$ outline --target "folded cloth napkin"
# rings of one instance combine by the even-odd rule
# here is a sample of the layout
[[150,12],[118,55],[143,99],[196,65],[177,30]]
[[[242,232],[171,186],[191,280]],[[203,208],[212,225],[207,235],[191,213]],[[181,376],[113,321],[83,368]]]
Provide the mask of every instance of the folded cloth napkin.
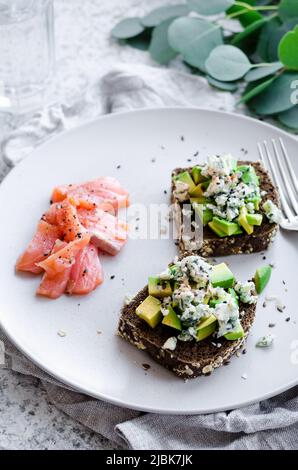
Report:
[[[0,340],[4,342],[6,367],[20,373],[39,378],[47,392],[50,401],[71,417],[114,442],[117,447],[154,450],[213,449],[297,449],[298,421],[298,386],[274,398],[241,409],[213,414],[192,416],[173,416],[143,413],[114,406],[79,393],[60,383],[33,364],[18,351],[0,331]],[[55,105],[33,116],[15,132],[11,133],[2,146],[3,158],[8,167],[15,165],[38,145],[57,133],[104,113],[116,112],[145,107],[178,106],[199,106],[230,111],[234,109],[234,99],[231,94],[215,91],[210,88],[205,79],[179,71],[138,65],[134,66],[122,66],[110,72],[98,83],[84,95],[80,94],[70,102]]]

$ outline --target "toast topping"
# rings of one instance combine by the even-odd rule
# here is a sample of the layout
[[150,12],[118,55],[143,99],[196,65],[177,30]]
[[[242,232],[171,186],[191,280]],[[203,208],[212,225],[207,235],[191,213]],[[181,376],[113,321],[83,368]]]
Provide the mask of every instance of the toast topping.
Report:
[[161,324],[170,331],[171,335],[161,348],[175,350],[178,341],[201,341],[209,336],[224,337],[229,340],[235,340],[242,338],[244,334],[240,319],[239,303],[250,304],[256,303],[257,299],[253,282],[236,282],[233,274],[225,263],[213,266],[199,256],[192,255],[184,257],[180,260],[176,259],[169,267],[158,276],[149,278],[148,290],[150,295],[136,308],[136,314],[152,328]]
[[262,224],[264,214],[270,223],[280,223],[280,209],[269,199],[261,206],[262,198],[266,195],[266,191],[261,191],[259,179],[252,164],[240,164],[230,155],[214,156],[209,157],[207,162],[202,166],[197,166],[189,170],[183,170],[173,177],[173,197],[180,203],[185,203],[189,201],[194,216],[198,215],[203,225],[208,227],[219,237],[239,235],[245,232],[250,235],[254,232],[254,227]]

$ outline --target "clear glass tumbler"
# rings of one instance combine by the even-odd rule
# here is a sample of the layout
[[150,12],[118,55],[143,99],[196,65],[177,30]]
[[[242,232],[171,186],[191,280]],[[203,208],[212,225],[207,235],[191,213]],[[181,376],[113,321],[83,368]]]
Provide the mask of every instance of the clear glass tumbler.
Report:
[[22,114],[33,110],[41,106],[45,89],[52,75],[54,62],[54,35],[53,12],[53,0],[0,0],[0,113],[7,112],[14,114]]

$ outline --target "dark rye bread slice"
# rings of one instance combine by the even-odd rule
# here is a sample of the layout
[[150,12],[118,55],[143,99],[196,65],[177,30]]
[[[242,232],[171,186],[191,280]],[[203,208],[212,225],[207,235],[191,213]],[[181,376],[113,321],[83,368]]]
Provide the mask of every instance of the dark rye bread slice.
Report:
[[[222,256],[258,252],[266,250],[275,237],[278,229],[278,225],[274,223],[270,223],[264,216],[262,226],[255,226],[253,234],[249,235],[245,233],[236,236],[218,237],[207,225],[203,230],[203,243],[200,249],[192,252],[205,257]],[[266,200],[271,199],[273,203],[280,207],[280,201],[278,192],[273,183],[270,176],[260,161],[256,162],[243,161],[239,161],[238,165],[252,165],[260,179],[260,189],[268,192],[262,199],[261,208],[260,212],[262,212],[262,205]],[[182,204],[173,196],[174,185],[172,180],[172,192],[171,201],[175,207],[178,203],[181,208]],[[184,253],[187,251],[181,238],[178,241],[180,254]],[[177,168],[172,173],[172,177],[183,171],[189,171],[191,168]]]
[[[168,338],[175,335],[175,330],[160,324],[156,328],[152,329],[147,323],[139,318],[135,312],[137,307],[148,295],[148,287],[146,286],[137,294],[131,302],[122,309],[118,327],[118,334],[123,338],[139,349],[144,350],[156,361],[182,378],[194,378],[201,375],[208,375],[216,368],[228,363],[230,358],[243,344],[253,322],[255,316],[256,304],[252,305],[240,304],[239,308],[244,314],[241,318],[241,322],[245,333],[244,337],[238,340],[232,341],[227,340],[223,337],[218,339],[209,337],[199,342],[194,341],[188,342],[177,341],[176,349],[173,351],[162,349],[163,345]],[[216,346],[219,342],[220,347]]]

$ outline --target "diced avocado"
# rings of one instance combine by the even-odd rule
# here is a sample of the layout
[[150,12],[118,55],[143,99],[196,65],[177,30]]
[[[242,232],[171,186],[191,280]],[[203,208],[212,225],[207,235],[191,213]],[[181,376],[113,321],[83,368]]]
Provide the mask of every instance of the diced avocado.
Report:
[[217,217],[213,217],[213,222],[214,224],[217,228],[228,236],[232,235],[239,230],[239,226],[238,224],[234,222],[230,222],[224,219]]
[[233,286],[235,281],[234,275],[225,263],[222,263],[217,265],[213,266],[211,273],[210,279],[213,286],[216,287],[228,288]]
[[254,229],[253,225],[250,225],[247,220],[247,211],[246,207],[242,207],[240,211],[240,214],[237,220],[238,220],[238,222],[244,229],[249,235],[253,233]]
[[202,187],[203,183],[198,183],[200,184],[196,185],[194,189],[190,191],[190,196],[193,197],[204,197],[204,195],[205,189]]
[[200,341],[206,338],[212,334],[216,329],[217,325],[217,320],[215,316],[214,315],[210,315],[210,316],[206,318],[201,321],[197,328],[197,333],[196,338],[197,336],[197,341]]
[[244,331],[240,321],[239,321],[233,330],[230,331],[223,336],[228,340],[236,340],[244,337]]
[[148,324],[151,328],[155,328],[161,321],[163,317],[160,309],[161,305],[160,300],[154,297],[149,295],[136,309],[136,314]]
[[260,206],[260,204],[261,198],[256,196],[254,197],[249,198],[248,197],[247,202],[252,202],[254,204],[254,208],[255,210],[259,210]]
[[196,186],[189,172],[188,171],[184,171],[176,176],[175,179],[184,183],[188,184],[189,188],[189,193],[191,193],[196,187]]
[[169,281],[165,280],[162,280],[158,277],[149,277],[148,284],[149,295],[159,298],[161,298],[171,296],[172,292],[172,289]]
[[270,265],[266,265],[257,269],[255,274],[254,277],[254,281],[257,293],[260,294],[264,290],[268,283],[270,279],[272,270]]
[[255,168],[249,165],[243,165],[237,167],[237,171],[239,171],[242,173],[241,180],[246,184],[253,183],[251,184],[259,185],[259,179],[255,172]]
[[201,175],[202,169],[202,167],[198,166],[196,166],[192,168],[192,177],[196,185],[201,182],[205,180],[205,178]]
[[238,306],[239,304],[238,296],[233,288],[229,288],[228,291],[228,293],[232,296],[235,301]]
[[215,308],[217,304],[221,303],[222,301],[218,299],[211,299],[209,302],[209,304],[211,308]]
[[227,235],[222,231],[218,229],[216,225],[215,225],[213,221],[210,221],[208,224],[208,225],[213,232],[220,237],[226,237]]
[[194,210],[198,215],[200,219],[203,224],[203,226],[206,226],[208,222],[212,220],[213,216],[213,214],[211,210],[206,207],[202,204],[199,204],[195,202],[193,204],[193,208]]
[[170,305],[168,308],[169,313],[163,318],[162,323],[163,324],[178,330],[181,331],[181,323],[180,319],[177,315],[173,308]]
[[262,214],[255,213],[257,214],[247,214],[246,218],[248,223],[251,225],[255,225],[260,226],[262,223],[263,218]]

